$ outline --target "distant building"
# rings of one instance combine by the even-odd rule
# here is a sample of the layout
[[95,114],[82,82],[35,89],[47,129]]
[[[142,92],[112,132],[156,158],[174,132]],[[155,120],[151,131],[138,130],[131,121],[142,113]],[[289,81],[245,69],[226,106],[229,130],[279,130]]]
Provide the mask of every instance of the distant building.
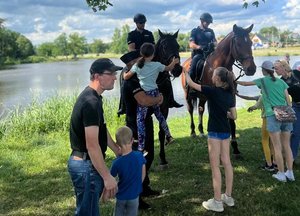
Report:
[[255,49],[264,48],[268,48],[270,43],[270,41],[265,37],[259,34],[254,34],[254,35],[251,40],[252,40],[252,45],[253,43],[252,48]]

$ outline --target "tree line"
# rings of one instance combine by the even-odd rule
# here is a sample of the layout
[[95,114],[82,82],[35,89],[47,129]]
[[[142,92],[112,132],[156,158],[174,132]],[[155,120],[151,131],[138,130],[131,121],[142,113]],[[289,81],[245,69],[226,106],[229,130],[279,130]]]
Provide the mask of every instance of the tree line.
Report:
[[[131,28],[127,24],[119,28],[115,28],[112,37],[112,41],[108,43],[103,42],[101,39],[94,39],[91,43],[87,43],[86,38],[75,32],[68,35],[65,33],[60,34],[54,41],[43,43],[37,46],[33,46],[30,40],[20,33],[9,30],[2,25],[3,21],[0,20],[0,66],[6,64],[22,62],[36,62],[29,59],[33,57],[40,59],[38,61],[42,61],[46,60],[50,57],[65,56],[66,60],[70,55],[74,60],[80,55],[91,53],[99,55],[101,53],[111,53],[122,54],[128,52],[127,40],[127,36]],[[273,26],[262,28],[259,33],[269,38],[275,36],[283,43],[300,43],[299,38],[296,40],[290,36],[295,34],[288,30],[283,31]],[[180,51],[185,52],[189,51],[188,44],[190,33],[181,33],[179,32],[177,40],[180,46]],[[156,42],[159,38],[158,31],[154,31],[153,34]],[[225,36],[223,34],[217,38],[220,40]]]

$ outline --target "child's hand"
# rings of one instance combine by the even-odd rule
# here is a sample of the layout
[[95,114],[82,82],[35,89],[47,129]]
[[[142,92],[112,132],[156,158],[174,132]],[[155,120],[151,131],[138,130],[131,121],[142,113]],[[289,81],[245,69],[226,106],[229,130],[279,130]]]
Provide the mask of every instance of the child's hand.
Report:
[[247,111],[250,112],[251,112],[257,109],[256,108],[255,106],[250,106],[252,107],[249,107]]
[[174,56],[172,62],[173,60],[173,64],[178,64],[180,62],[179,58],[176,58]]
[[189,84],[191,79],[189,73],[188,72],[184,70],[185,75],[186,83]]

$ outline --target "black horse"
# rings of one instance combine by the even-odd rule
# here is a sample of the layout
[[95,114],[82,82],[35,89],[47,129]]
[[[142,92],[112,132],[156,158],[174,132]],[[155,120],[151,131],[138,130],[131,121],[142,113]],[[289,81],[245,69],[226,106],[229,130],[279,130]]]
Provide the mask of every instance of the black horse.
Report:
[[[174,57],[179,58],[179,45],[177,41],[178,31],[174,34],[168,33],[163,33],[158,29],[159,35],[159,39],[155,46],[155,56],[152,61],[157,61],[165,65],[169,65]],[[169,103],[173,101],[171,80],[170,78],[171,76],[175,77],[179,77],[182,71],[182,68],[179,63],[175,65],[174,70],[170,71],[165,71],[160,73],[157,79],[157,83],[159,90],[163,95],[164,100],[160,107],[161,112],[166,120],[169,112]],[[160,127],[159,131],[160,153],[159,152],[160,160],[160,164],[162,168],[168,165],[166,158],[165,151],[165,134],[164,130]],[[123,83],[123,73],[120,73],[120,87]]]
[[[159,29],[158,31],[160,37],[155,46],[155,56],[153,61],[158,61],[165,65],[169,65],[174,57],[180,58],[179,53],[179,45],[177,41],[178,31],[174,34],[168,33],[162,33]],[[157,83],[160,93],[163,93],[164,100],[160,107],[160,109],[166,120],[169,112],[169,102],[173,102],[172,89],[170,75],[169,71],[165,71],[160,73],[157,79]],[[160,127],[159,131],[160,153],[159,152],[160,158],[160,164],[162,167],[168,164],[166,160],[164,145],[165,147],[165,134],[164,130]],[[171,72],[172,76],[179,77],[182,71],[180,64],[176,64],[174,68]]]
[[[209,55],[206,60],[203,67],[202,74],[201,84],[206,85],[212,85],[212,76],[214,69],[221,66],[227,68],[230,72],[236,60],[245,74],[250,76],[254,74],[256,70],[256,67],[253,59],[251,45],[252,47],[252,43],[249,37],[249,33],[252,31],[253,25],[245,29],[244,29],[235,25],[233,27],[233,31],[231,32],[219,43],[214,52]],[[193,106],[199,98],[198,108],[199,118],[199,123],[198,128],[201,135],[204,135],[202,119],[204,108],[207,99],[200,93],[193,94],[186,89],[186,83],[184,73],[182,75],[182,85],[185,92],[185,96],[187,103],[188,110],[190,114],[191,120],[191,135],[195,137],[195,126],[193,118]],[[236,156],[240,153],[238,149],[237,143],[235,139],[235,122],[230,120],[233,152]],[[183,63],[184,70],[188,71],[191,61],[191,57]],[[201,106],[203,109],[200,109]]]

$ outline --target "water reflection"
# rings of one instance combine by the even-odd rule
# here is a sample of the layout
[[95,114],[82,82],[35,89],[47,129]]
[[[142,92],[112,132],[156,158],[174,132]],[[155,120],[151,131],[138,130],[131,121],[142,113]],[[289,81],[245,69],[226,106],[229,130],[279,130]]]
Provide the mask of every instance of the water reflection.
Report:
[[[14,66],[0,71],[0,115],[4,110],[11,109],[17,106],[25,106],[31,103],[33,98],[37,96],[42,100],[43,100],[55,94],[71,94],[74,92],[79,92],[89,83],[89,68],[93,61],[93,60],[88,59],[71,62],[40,63],[36,64],[26,64]],[[172,81],[175,98],[179,103],[185,104],[184,95],[179,77]],[[255,87],[238,87],[240,94],[249,95],[258,95],[260,91]],[[113,90],[104,92],[104,96],[119,98],[119,83],[117,79],[115,83],[115,87]],[[273,61],[282,57],[255,57],[255,63],[258,67],[264,60],[269,60]],[[261,69],[257,67],[257,71],[255,75],[251,77],[242,77],[241,80],[251,80],[262,76]],[[186,109],[185,107],[178,109],[171,109],[171,113],[185,113]],[[118,59],[112,59],[115,64],[122,66],[125,65]],[[238,98],[237,105],[242,106],[245,102]],[[296,57],[291,57],[291,65],[297,60]],[[235,75],[238,75],[238,69],[234,68]],[[187,58],[182,58],[182,63],[185,59]]]

